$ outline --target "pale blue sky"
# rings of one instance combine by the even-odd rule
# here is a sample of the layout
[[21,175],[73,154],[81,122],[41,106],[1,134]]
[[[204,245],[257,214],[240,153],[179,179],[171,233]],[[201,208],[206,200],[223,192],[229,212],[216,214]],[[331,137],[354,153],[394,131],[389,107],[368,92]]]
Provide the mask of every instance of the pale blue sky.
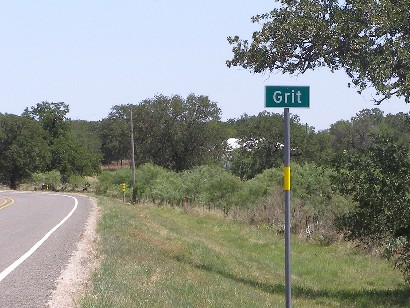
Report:
[[[71,119],[99,120],[107,116],[112,106],[120,104],[137,103],[147,98],[152,98],[157,94],[186,96],[191,93],[198,95],[208,95],[222,109],[222,119],[237,118],[244,114],[254,115],[264,110],[264,85],[293,85],[310,86],[310,109],[292,109],[291,112],[300,115],[302,122],[324,130],[339,119],[349,119],[362,109],[375,107],[371,101],[371,90],[359,96],[355,90],[347,88],[348,79],[342,71],[334,74],[325,69],[296,77],[278,74],[257,75],[240,68],[227,68],[224,62],[232,57],[231,47],[225,37],[236,34],[247,39],[258,27],[249,22],[252,15],[270,11],[276,3],[271,0],[209,0],[205,1],[179,0],[0,0],[0,113],[21,114],[24,109],[45,100],[52,102],[63,101],[70,105]],[[394,99],[379,106],[387,113],[408,112],[409,108],[402,99]],[[283,113],[282,109],[269,111]]]

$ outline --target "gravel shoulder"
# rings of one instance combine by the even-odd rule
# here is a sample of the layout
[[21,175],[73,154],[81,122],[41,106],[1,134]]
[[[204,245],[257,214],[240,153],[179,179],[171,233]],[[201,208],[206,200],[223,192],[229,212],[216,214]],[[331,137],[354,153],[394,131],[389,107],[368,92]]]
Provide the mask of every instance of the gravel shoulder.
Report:
[[96,231],[97,222],[100,215],[100,212],[95,199],[89,197],[92,207],[82,236],[76,250],[70,258],[69,262],[56,282],[56,287],[51,296],[46,306],[52,308],[68,308],[79,307],[79,301],[81,297],[88,289],[92,272],[99,266],[99,259],[97,253],[97,247],[98,239]]

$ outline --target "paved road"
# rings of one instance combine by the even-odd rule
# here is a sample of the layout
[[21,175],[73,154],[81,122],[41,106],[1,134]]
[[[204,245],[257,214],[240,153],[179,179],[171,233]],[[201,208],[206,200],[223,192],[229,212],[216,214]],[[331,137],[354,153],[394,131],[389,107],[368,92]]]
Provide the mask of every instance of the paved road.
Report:
[[7,191],[0,191],[0,307],[45,307],[49,297],[54,287],[54,283],[67,263],[70,256],[74,251],[82,233],[91,208],[91,204],[88,199],[80,196],[48,193],[22,193]]

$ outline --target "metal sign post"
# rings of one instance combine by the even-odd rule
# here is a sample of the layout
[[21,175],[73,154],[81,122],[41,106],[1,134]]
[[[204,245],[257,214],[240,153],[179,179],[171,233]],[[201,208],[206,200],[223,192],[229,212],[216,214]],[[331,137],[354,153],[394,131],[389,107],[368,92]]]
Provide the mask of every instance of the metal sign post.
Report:
[[285,287],[286,307],[289,308],[291,307],[291,282],[290,259],[290,198],[290,121],[289,108],[285,108],[284,111],[284,186],[285,220]]
[[291,187],[290,172],[290,115],[289,108],[309,108],[310,102],[310,88],[306,86],[266,86],[265,91],[265,107],[284,108],[284,168],[283,172],[284,188],[285,229],[285,288],[286,308],[291,308],[291,247],[290,242],[291,238],[290,217],[290,191]]

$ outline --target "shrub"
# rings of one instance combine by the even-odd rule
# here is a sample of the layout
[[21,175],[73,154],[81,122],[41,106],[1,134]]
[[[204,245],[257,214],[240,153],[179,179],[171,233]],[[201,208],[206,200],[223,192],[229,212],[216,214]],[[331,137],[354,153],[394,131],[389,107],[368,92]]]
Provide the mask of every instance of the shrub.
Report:
[[154,201],[159,201],[160,204],[167,203],[173,205],[178,205],[181,201],[184,196],[183,193],[183,186],[180,174],[173,172],[169,171],[164,173],[158,177],[152,182],[151,195]]
[[132,173],[130,169],[119,169],[113,172],[112,184],[119,185],[123,184],[121,183],[126,183],[129,188],[131,185],[132,177]]
[[236,177],[231,173],[221,168],[211,170],[216,172],[212,176],[205,179],[206,180],[203,185],[200,197],[201,202],[209,206],[213,205],[222,210],[226,216],[227,215],[231,207],[236,204],[237,194],[240,190],[242,183],[240,179]]
[[107,194],[111,186],[112,187],[114,183],[114,178],[115,174],[113,172],[107,171],[102,171],[100,175],[98,177],[98,182],[95,189],[97,194],[102,195]]
[[214,166],[198,166],[191,170],[186,171],[182,173],[181,178],[182,184],[183,182],[184,195],[190,203],[202,203],[206,202],[203,197],[204,191],[204,186],[213,178],[220,172],[224,169]]
[[68,190],[72,191],[83,190],[84,187],[85,189],[86,184],[86,180],[84,177],[77,175],[70,175],[68,178],[66,187],[67,185]]
[[54,170],[51,171],[43,173],[36,173],[32,175],[32,180],[35,187],[35,189],[46,189],[56,191],[62,189],[61,176],[60,171]]
[[[161,204],[180,205],[184,197],[188,205],[201,205],[220,210],[226,215],[231,214],[232,217],[257,225],[263,224],[275,228],[278,232],[282,232],[284,223],[283,206],[283,192],[282,185],[283,173],[282,168],[275,168],[266,170],[249,181],[242,181],[230,172],[218,166],[201,166],[179,173],[173,172],[152,164],[146,164],[138,167],[135,195],[139,201],[146,200]],[[348,211],[351,200],[334,192],[331,182],[331,177],[335,174],[332,170],[311,164],[299,165],[295,163],[292,167],[292,232],[304,236],[316,238],[325,244],[329,244],[339,238],[334,227],[334,217]],[[129,169],[102,172],[98,178],[97,193],[122,198],[120,183],[126,183],[130,188],[131,182],[131,173]],[[127,198],[131,199],[131,189],[127,189]]]
[[168,171],[159,166],[154,165],[150,163],[148,163],[139,167],[136,171],[136,175],[137,179],[136,184],[136,190],[135,194],[138,199],[144,198],[152,200],[154,197],[152,192],[155,181],[160,178],[165,176]]

